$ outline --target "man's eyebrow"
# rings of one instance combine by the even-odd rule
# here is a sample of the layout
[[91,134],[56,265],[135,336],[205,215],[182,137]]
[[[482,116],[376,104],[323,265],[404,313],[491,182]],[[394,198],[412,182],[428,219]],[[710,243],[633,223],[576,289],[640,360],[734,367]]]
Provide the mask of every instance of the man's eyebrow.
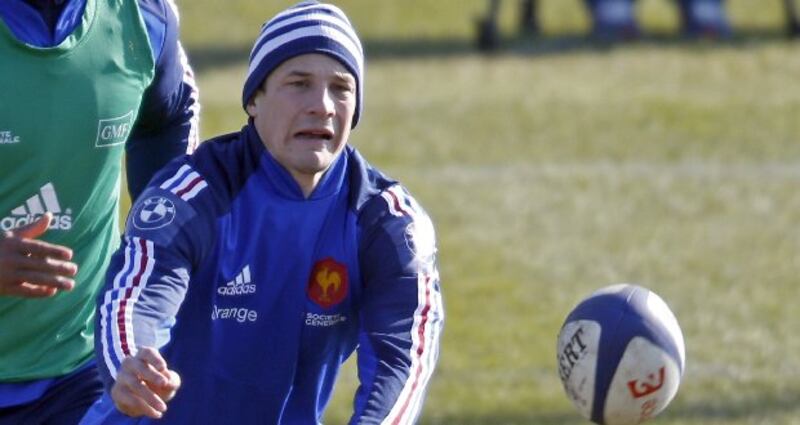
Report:
[[287,76],[294,76],[307,77],[312,75],[312,73],[307,71],[297,70],[290,70],[287,74]]
[[[333,73],[333,78],[337,81],[346,83],[355,84],[355,78],[350,72],[344,71],[338,71]],[[315,74],[313,72],[305,71],[301,69],[291,69],[286,73],[285,77],[288,78],[296,77],[303,78],[311,77]]]
[[[354,82],[356,78],[350,73],[346,71],[337,71],[333,73],[333,77],[338,80]],[[304,71],[301,69],[291,69],[286,74],[287,77],[310,77],[314,75],[314,72]]]
[[354,83],[355,83],[355,78],[350,72],[346,72],[342,71],[344,72],[335,72],[333,77],[341,82]]

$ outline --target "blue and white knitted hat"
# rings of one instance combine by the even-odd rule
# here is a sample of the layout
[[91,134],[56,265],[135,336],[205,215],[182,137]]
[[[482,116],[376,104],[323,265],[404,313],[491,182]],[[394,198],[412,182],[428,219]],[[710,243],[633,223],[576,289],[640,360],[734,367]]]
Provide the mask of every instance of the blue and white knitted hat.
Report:
[[278,14],[262,26],[260,35],[251,52],[248,73],[243,89],[242,104],[246,108],[248,102],[270,73],[283,62],[296,56],[309,53],[319,53],[329,55],[343,64],[353,75],[357,84],[357,101],[352,124],[355,128],[361,114],[363,99],[364,54],[360,41],[354,29],[346,16],[338,7],[316,1],[303,1]]

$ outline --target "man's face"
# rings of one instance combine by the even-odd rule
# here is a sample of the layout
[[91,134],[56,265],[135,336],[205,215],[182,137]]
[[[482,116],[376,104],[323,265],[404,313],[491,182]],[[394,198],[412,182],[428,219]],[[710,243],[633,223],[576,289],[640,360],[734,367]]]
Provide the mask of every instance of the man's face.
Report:
[[355,78],[340,62],[326,55],[318,54],[304,54],[288,60],[276,68],[268,77],[247,105],[247,112],[253,118],[256,129],[266,148],[279,163],[287,169],[303,188],[313,188],[330,165],[342,151],[348,139],[357,99]]

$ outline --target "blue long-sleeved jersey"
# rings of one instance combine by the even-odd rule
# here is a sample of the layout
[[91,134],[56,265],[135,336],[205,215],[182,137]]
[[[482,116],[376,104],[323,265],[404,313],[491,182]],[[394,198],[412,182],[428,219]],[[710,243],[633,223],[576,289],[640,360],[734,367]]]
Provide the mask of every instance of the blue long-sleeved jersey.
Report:
[[[147,31],[155,63],[155,75],[152,83],[144,93],[138,119],[126,144],[126,168],[129,193],[135,200],[155,173],[173,158],[194,150],[198,143],[199,137],[198,123],[199,111],[198,93],[193,73],[179,40],[178,14],[172,0],[137,0]],[[0,17],[19,40],[28,44],[41,47],[49,47],[57,45],[72,33],[83,17],[86,0],[40,1],[41,8],[53,8],[52,13],[58,16],[52,28],[42,15],[24,0],[0,0]]]
[[[98,297],[96,352],[109,391],[123,359],[144,346],[158,347],[170,367],[182,376],[182,387],[169,405],[162,423],[267,423],[300,424],[319,423],[341,365],[357,346],[360,386],[355,397],[353,423],[412,423],[421,409],[424,392],[436,362],[444,316],[435,257],[435,237],[430,219],[405,189],[367,164],[354,148],[346,147],[307,200],[288,172],[267,152],[251,124],[239,132],[204,143],[195,154],[173,163],[159,173],[131,210],[123,245],[112,259],[104,290]],[[151,423],[146,417],[139,422],[116,411],[107,391],[84,419],[84,424]]]

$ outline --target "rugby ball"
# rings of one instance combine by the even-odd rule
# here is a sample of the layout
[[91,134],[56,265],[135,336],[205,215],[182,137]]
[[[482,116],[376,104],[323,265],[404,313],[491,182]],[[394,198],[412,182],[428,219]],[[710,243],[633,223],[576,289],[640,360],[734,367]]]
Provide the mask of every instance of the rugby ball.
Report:
[[581,301],[568,315],[559,333],[557,343],[558,372],[567,396],[582,415],[593,422],[603,425],[622,425],[639,424],[659,414],[676,395],[685,366],[685,346],[681,330],[675,316],[661,297],[644,287],[628,284],[619,284],[602,288]]

